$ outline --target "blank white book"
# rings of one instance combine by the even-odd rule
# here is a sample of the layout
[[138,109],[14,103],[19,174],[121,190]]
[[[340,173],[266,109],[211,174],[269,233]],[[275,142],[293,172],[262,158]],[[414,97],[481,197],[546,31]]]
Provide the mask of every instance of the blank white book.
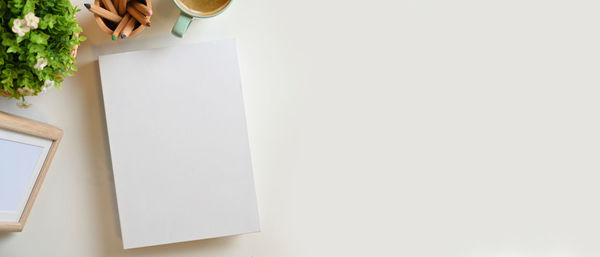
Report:
[[233,39],[176,47],[130,52],[103,56],[99,57],[104,103],[121,230],[124,248],[133,248],[240,234],[259,231],[258,213],[246,125],[236,43]]

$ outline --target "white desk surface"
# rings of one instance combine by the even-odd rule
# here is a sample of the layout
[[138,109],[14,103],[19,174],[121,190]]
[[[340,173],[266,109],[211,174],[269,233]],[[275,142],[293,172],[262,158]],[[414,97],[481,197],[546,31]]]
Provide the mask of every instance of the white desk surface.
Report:
[[[263,257],[302,256],[598,256],[600,252],[599,163],[600,125],[598,121],[600,53],[598,1],[543,1],[539,0],[475,1],[460,0],[380,1],[370,6],[368,1],[322,1],[238,0],[220,17],[194,22],[183,41],[168,34],[178,12],[170,0],[156,0],[152,29],[133,39],[113,42],[97,28],[87,10],[77,14],[89,40],[80,47],[78,58],[79,71],[64,83],[63,89],[32,100],[34,106],[28,110],[17,110],[12,101],[0,100],[0,109],[45,121],[64,129],[65,135],[23,233],[0,233],[0,256],[15,257],[228,256]],[[97,58],[100,54],[225,38],[238,38],[242,78],[259,205],[262,232],[249,235],[122,251],[102,108]]]

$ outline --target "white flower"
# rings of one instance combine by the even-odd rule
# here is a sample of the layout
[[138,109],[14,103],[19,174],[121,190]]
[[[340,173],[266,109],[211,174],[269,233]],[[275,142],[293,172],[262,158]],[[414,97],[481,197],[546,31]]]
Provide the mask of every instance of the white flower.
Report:
[[20,95],[25,96],[29,96],[36,92],[34,90],[27,87],[23,87],[18,89],[17,90],[17,91]]
[[53,87],[55,83],[54,81],[50,80],[46,80],[44,83],[44,84],[41,89],[42,93],[46,93],[48,89]]
[[30,107],[31,105],[31,104],[25,101],[18,101],[17,104],[18,107],[21,108],[25,109]]
[[47,59],[43,58],[39,58],[38,57],[37,62],[34,66],[34,68],[38,70],[42,70],[47,64]]
[[21,19],[17,19],[13,20],[13,25],[12,30],[13,32],[18,34],[21,37],[25,35],[30,29],[27,25],[25,20]]
[[29,13],[24,16],[24,20],[26,21],[28,27],[35,29],[39,28],[38,27],[39,18],[35,16],[36,15],[32,12]]
[[31,12],[26,15],[25,15],[24,19],[17,19],[13,20],[13,24],[12,31],[17,34],[21,37],[23,36],[33,28],[34,29],[38,28],[39,18],[35,16],[35,14]]

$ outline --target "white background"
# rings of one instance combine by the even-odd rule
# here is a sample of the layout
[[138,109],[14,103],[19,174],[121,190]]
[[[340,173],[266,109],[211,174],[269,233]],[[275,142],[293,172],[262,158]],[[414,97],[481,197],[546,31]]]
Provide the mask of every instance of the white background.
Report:
[[[480,256],[503,257],[540,256],[599,256],[600,250],[599,167],[599,127],[600,2],[593,0],[518,0],[496,1],[457,0],[341,1],[236,0],[224,14],[213,19],[194,22],[184,41],[168,35],[178,12],[169,0],[156,1],[152,28],[141,36],[124,41],[112,42],[96,28],[88,12],[78,14],[89,40],[79,49],[79,72],[64,84],[64,89],[33,99],[34,108],[16,112],[62,127],[66,133],[23,233],[0,233],[0,256],[98,257],[103,256],[213,256],[299,256]],[[210,40],[237,37],[262,229],[258,234],[123,251],[119,237],[113,185],[107,148],[97,63],[98,54]],[[0,101],[2,110],[14,111],[14,102]]]

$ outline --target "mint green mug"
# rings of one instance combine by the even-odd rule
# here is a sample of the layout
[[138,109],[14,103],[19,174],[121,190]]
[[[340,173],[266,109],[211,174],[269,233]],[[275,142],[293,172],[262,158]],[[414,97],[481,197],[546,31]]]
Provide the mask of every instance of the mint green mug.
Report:
[[174,0],[175,4],[178,6],[181,11],[180,15],[177,21],[172,30],[173,34],[178,37],[183,37],[189,26],[194,18],[207,18],[215,16],[223,12],[230,4],[232,0]]

